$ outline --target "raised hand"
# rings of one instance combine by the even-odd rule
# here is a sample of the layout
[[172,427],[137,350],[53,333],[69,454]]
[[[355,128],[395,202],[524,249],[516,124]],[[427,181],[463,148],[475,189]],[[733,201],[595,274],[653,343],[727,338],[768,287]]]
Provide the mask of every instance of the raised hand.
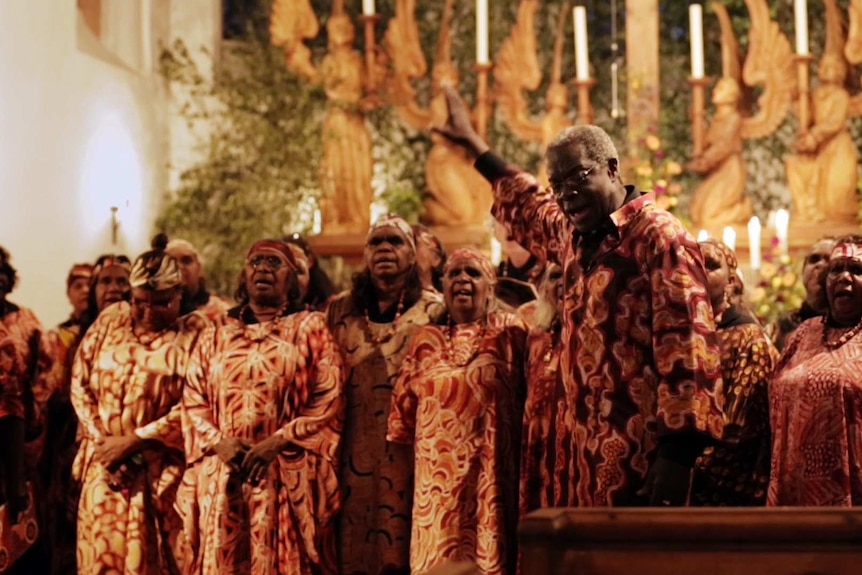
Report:
[[489,146],[474,129],[470,119],[470,112],[466,104],[451,84],[444,84],[440,87],[446,98],[448,114],[446,122],[442,125],[432,126],[431,130],[445,137],[454,143],[463,147],[472,155],[476,157],[488,150]]

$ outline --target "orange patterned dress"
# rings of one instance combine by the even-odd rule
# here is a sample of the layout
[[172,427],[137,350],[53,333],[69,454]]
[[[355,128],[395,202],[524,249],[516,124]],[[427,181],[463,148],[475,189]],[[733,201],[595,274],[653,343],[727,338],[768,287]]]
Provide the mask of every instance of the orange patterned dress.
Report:
[[[205,331],[196,350],[183,401],[188,466],[176,504],[183,518],[186,542],[185,574],[236,575],[336,574],[333,534],[334,516],[340,504],[336,468],[343,409],[341,359],[320,312],[300,312],[262,323],[248,323],[235,318]],[[255,487],[245,482],[211,449],[224,437],[237,437],[254,444],[276,433],[291,441],[294,448],[281,452],[269,466],[266,478]]]
[[629,185],[626,202],[591,233],[576,231],[554,199],[550,190],[539,185],[535,178],[508,165],[489,151],[477,159],[476,166],[494,185],[495,203],[491,212],[496,220],[509,225],[516,242],[543,260],[559,264],[563,269],[563,290],[561,371],[576,419],[575,453],[577,506],[644,505],[649,502],[636,493],[644,484],[647,472],[663,445],[670,446],[680,440],[689,446],[721,437],[723,416],[716,392],[721,386],[719,349],[701,252],[695,240],[672,214],[657,207],[653,194],[641,194]]
[[209,294],[207,301],[198,307],[197,311],[202,314],[210,320],[215,322],[223,318],[233,306],[225,299],[215,294]]
[[25,368],[24,358],[21,353],[22,347],[13,334],[4,323],[0,321],[0,418],[7,417],[24,418],[24,406],[21,394],[21,380],[24,376]]
[[[172,549],[182,525],[173,507],[175,494],[184,466],[180,400],[192,350],[200,332],[209,322],[195,312],[181,318],[174,327],[155,334],[134,335],[130,304],[120,301],[102,311],[81,342],[73,367],[71,398],[80,423],[82,440],[73,468],[73,475],[81,484],[78,523],[77,560],[80,574],[122,573],[127,574],[177,573],[178,569]],[[94,457],[95,444],[104,437],[131,435],[161,443],[161,448],[141,451],[144,463],[129,490],[117,492],[110,490],[108,472]]]
[[862,376],[862,332],[857,331],[843,344],[834,349],[827,349],[823,343],[823,324],[820,317],[806,320],[788,336],[769,388],[770,420],[773,438],[770,480],[767,497],[767,506],[862,506]]
[[513,574],[517,557],[518,461],[524,394],[523,360],[527,330],[522,321],[508,313],[491,313],[486,322],[451,326],[431,325],[422,328],[414,338],[393,391],[387,440],[413,446],[415,457],[415,482],[410,553],[411,572],[421,573],[449,560],[474,561],[482,575]]
[[762,326],[732,308],[725,312],[718,327],[725,394],[724,409],[726,416],[723,441],[707,448],[697,462],[693,478],[691,498],[692,505],[711,506],[760,506],[765,505],[769,476],[771,441],[769,423],[768,385],[778,354]]
[[524,408],[523,429],[521,446],[520,489],[520,515],[537,509],[552,507],[568,507],[576,505],[574,457],[574,416],[564,387],[560,368],[561,341],[559,329],[546,330],[537,328],[530,332],[527,342],[527,354],[525,371],[527,378],[527,393]]
[[413,335],[442,311],[442,300],[438,293],[425,290],[418,302],[392,323],[367,322],[363,313],[354,310],[349,292],[334,299],[329,310],[329,325],[343,356],[346,373],[345,392],[347,407],[339,478],[344,496],[338,528],[340,571],[343,575],[379,575],[383,573],[408,573],[413,474],[412,454],[409,449],[386,442],[386,428],[391,402],[392,389]]

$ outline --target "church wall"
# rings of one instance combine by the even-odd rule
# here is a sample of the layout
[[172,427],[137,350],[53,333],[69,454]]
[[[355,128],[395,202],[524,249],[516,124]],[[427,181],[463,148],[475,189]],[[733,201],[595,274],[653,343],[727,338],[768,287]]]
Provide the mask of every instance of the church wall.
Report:
[[[196,44],[215,43],[219,26],[218,0],[99,0],[102,11],[97,32],[91,29],[74,2],[50,0],[11,0],[0,2],[0,120],[0,243],[10,251],[20,282],[9,299],[32,308],[47,326],[61,321],[69,312],[65,294],[65,276],[72,262],[93,261],[100,253],[121,252],[132,258],[147,248],[157,208],[168,185],[168,166],[183,141],[172,147],[172,118],[167,89],[157,70],[159,44],[188,30],[199,35],[189,39]],[[112,241],[112,206],[117,208],[116,243]],[[93,0],[84,2],[92,10]]]

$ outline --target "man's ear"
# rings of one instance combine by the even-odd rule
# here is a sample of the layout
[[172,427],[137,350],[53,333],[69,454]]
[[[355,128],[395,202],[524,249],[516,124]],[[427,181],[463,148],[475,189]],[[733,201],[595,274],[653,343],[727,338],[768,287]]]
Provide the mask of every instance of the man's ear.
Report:
[[611,158],[607,160],[608,162],[608,167],[612,174],[616,174],[618,177],[619,173],[619,167],[618,160],[615,158]]

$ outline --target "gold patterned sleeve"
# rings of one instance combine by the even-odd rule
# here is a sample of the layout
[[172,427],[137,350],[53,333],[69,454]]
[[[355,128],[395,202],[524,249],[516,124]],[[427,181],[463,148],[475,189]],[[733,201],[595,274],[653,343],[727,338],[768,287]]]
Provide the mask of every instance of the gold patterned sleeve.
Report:
[[298,352],[295,386],[296,397],[300,404],[297,416],[288,421],[277,433],[292,443],[312,452],[317,453],[332,461],[336,458],[342,430],[345,405],[343,394],[343,373],[340,353],[326,324],[325,316],[319,312],[311,312],[302,320],[298,329],[296,345]]
[[650,263],[653,355],[659,378],[657,390],[658,404],[656,416],[658,436],[689,431],[702,432],[716,439],[721,439],[723,416],[719,399],[721,387],[720,354],[713,315],[706,288],[706,277],[700,251],[694,239],[678,224],[666,220],[647,232],[645,240],[653,251]]
[[387,441],[410,445],[414,443],[416,424],[416,413],[418,405],[418,399],[413,389],[413,384],[416,378],[420,376],[420,363],[423,350],[428,349],[432,340],[427,335],[430,326],[424,326],[413,337],[407,354],[401,365],[392,393],[390,413],[387,422]]
[[210,360],[214,352],[214,345],[219,329],[214,326],[204,331],[198,341],[191,356],[182,397],[182,424],[187,464],[191,464],[210,452],[214,446],[222,440],[223,436],[216,423],[212,405],[216,398],[212,397],[209,391]]
[[71,384],[70,389],[71,401],[79,420],[80,428],[85,436],[93,440],[99,440],[107,435],[99,415],[98,402],[96,397],[92,390],[93,365],[99,353],[104,336],[104,332],[110,327],[104,319],[98,317],[95,322],[91,325],[78,348],[73,363]]
[[767,395],[768,380],[772,373],[778,352],[764,334],[757,338],[757,333],[762,331],[754,323],[737,328],[740,335],[749,334],[746,341],[742,338],[734,342],[737,352],[731,368],[731,377],[726,383],[724,409],[726,416],[724,435],[724,440],[733,442],[741,440],[742,432],[751,426],[750,415],[754,413],[762,415],[768,414]]

